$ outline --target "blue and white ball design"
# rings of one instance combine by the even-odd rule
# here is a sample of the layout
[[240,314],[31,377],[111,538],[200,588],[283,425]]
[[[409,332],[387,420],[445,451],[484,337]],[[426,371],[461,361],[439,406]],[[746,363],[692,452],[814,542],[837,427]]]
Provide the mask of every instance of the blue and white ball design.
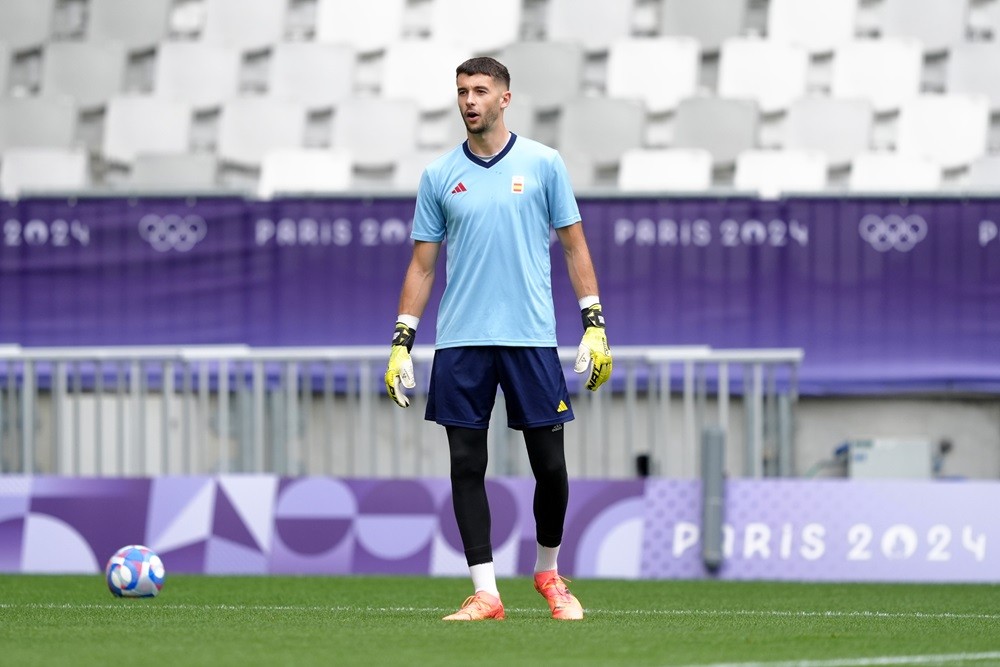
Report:
[[107,585],[112,594],[119,597],[154,597],[160,592],[165,579],[165,571],[161,558],[154,552],[144,545],[129,545],[118,550],[109,560],[105,569]]

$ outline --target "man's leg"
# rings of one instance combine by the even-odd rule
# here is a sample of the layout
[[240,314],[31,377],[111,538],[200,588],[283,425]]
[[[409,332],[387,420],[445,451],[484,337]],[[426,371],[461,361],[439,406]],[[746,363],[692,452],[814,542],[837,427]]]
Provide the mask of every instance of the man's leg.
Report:
[[485,486],[485,476],[488,459],[487,430],[448,426],[447,430],[450,457],[453,506],[475,591],[459,611],[444,620],[481,620],[490,618],[504,619],[504,612],[497,589],[491,543],[491,517]]
[[562,539],[569,494],[568,475],[565,461],[563,424],[524,430],[524,435],[530,464],[536,481],[533,508],[536,526],[537,554],[535,568],[535,587],[548,601],[553,618],[561,620],[578,620],[583,618],[582,606],[568,589],[558,573],[557,558]]

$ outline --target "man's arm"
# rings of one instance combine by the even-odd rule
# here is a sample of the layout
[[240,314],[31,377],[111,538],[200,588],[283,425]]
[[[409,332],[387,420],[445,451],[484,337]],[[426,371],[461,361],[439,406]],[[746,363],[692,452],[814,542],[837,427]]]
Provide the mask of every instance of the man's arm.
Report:
[[599,296],[597,280],[589,250],[583,230],[582,221],[571,225],[557,229],[557,234],[562,246],[568,268],[570,281],[578,300],[588,296]]
[[398,313],[420,318],[429,300],[435,277],[435,269],[440,248],[440,242],[415,241],[411,258],[403,283],[399,303]]
[[409,400],[402,389],[415,387],[414,371],[410,354],[419,320],[429,300],[434,280],[436,263],[441,243],[433,242],[415,241],[410,263],[404,278],[390,356],[384,379],[389,397],[403,408],[409,406]]
[[568,268],[570,280],[581,308],[584,332],[574,367],[575,372],[588,374],[586,387],[593,392],[610,377],[612,368],[612,359],[606,336],[604,319],[599,297],[596,275],[582,227],[582,223],[579,222],[556,230],[562,245]]

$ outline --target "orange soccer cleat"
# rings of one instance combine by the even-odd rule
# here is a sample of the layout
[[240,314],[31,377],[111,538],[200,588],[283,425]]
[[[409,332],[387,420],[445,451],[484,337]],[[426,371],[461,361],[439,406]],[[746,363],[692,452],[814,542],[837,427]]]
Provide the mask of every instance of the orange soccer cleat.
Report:
[[534,574],[535,589],[548,601],[553,618],[560,620],[579,620],[584,618],[583,610],[579,601],[568,589],[564,582],[570,580],[565,580],[557,574],[555,569]]
[[504,608],[500,598],[483,591],[478,591],[475,595],[468,597],[458,611],[442,618],[446,621],[475,621],[493,619],[502,621],[505,617]]

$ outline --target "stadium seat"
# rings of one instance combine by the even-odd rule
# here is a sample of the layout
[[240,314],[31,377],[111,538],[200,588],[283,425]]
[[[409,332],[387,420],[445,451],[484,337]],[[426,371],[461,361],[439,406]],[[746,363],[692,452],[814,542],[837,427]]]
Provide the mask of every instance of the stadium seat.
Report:
[[309,42],[280,43],[274,47],[271,61],[268,88],[269,95],[303,104],[312,109],[327,109],[354,94],[355,70],[355,51],[350,46]]
[[402,156],[410,153],[417,148],[416,141],[419,117],[419,109],[414,101],[409,99],[354,98],[344,101],[336,108],[333,121],[332,148],[345,149],[351,154],[355,165],[366,168],[389,168]]
[[989,99],[992,112],[1000,111],[1000,75],[1000,44],[993,42],[968,42],[955,44],[950,47],[946,67],[945,89],[948,93],[967,94],[985,94]]
[[189,149],[192,114],[191,107],[185,103],[148,96],[118,96],[109,101],[106,114],[102,153],[107,162],[121,164],[131,164],[139,153],[184,153]]
[[0,41],[0,98],[7,94],[8,86],[8,79],[11,67],[11,48],[5,43]]
[[995,0],[990,0],[986,2],[972,2],[969,7],[968,28],[970,39],[981,40],[997,40],[1000,36],[1000,3]]
[[257,51],[268,48],[283,39],[285,28],[288,0],[204,0],[205,6],[204,26],[200,38],[206,43],[231,48],[240,51]]
[[1000,193],[1000,155],[993,154],[980,157],[971,163],[963,185],[970,190],[987,190]]
[[48,95],[66,95],[72,97],[81,109],[92,109],[104,106],[111,97],[123,91],[127,56],[125,47],[119,42],[104,41],[100,42],[53,42],[46,47],[41,76],[41,92]]
[[239,77],[241,62],[240,54],[232,49],[211,44],[184,42],[164,42],[159,46],[155,72],[154,94],[159,97],[189,104],[198,110],[218,107],[226,100],[236,95],[239,87]]
[[697,89],[700,63],[700,47],[695,39],[688,37],[663,37],[659,38],[629,38],[615,41],[610,45],[607,64],[606,94],[612,98],[635,99],[642,101],[648,114],[657,114],[673,111],[681,99],[694,95]]
[[148,192],[194,192],[211,190],[218,186],[219,161],[216,155],[209,153],[188,153],[139,153],[135,157],[130,170],[127,184],[132,190]]
[[129,51],[147,51],[152,49],[167,36],[169,25],[169,16],[172,0],[89,0],[86,36],[89,41],[97,43],[109,41],[122,43]]
[[315,194],[343,192],[352,186],[352,162],[349,152],[341,150],[311,149],[278,149],[266,153],[262,159],[258,193],[260,197],[269,198],[279,194]]
[[317,0],[316,11],[316,41],[328,43],[349,44],[362,53],[371,53],[383,50],[388,46],[397,42],[402,36],[407,0],[366,0],[360,3],[356,0]]
[[51,148],[12,148],[3,151],[0,161],[0,197],[14,198],[29,192],[76,192],[84,190],[88,184],[88,156],[86,150],[82,148],[71,149]]
[[766,114],[782,111],[795,99],[805,94],[809,55],[803,48],[789,44],[755,38],[733,37],[723,41],[720,50],[718,93],[722,97],[753,99],[757,101],[760,111]]
[[40,48],[47,42],[51,35],[56,4],[56,0],[3,0],[0,4],[0,41],[5,43],[15,52],[30,50]]
[[929,159],[939,164],[945,169],[953,169],[967,165],[987,152],[990,116],[988,99],[981,95],[956,95],[921,95],[903,103],[900,110],[897,134],[897,151],[902,155]]
[[734,186],[739,191],[756,191],[761,198],[776,198],[784,193],[801,192],[819,192],[825,189],[827,182],[827,158],[822,152],[810,150],[759,150],[755,149],[742,152],[736,158]]
[[968,0],[881,0],[880,29],[882,38],[909,37],[918,40],[926,53],[940,53],[945,51],[953,44],[959,43],[965,39],[968,11]]
[[[566,101],[581,94],[583,87],[584,54],[581,45],[570,42],[538,41],[522,41],[514,44],[505,49],[500,59],[507,67],[511,75],[511,89],[514,94],[525,93],[530,96],[539,112],[550,112],[560,109]],[[553,76],[553,72],[559,72],[558,76]]]
[[439,149],[420,149],[412,151],[400,156],[395,162],[393,169],[392,185],[393,189],[402,192],[416,192],[423,172],[427,165],[453,148],[449,147],[443,150]]
[[707,150],[695,148],[687,149],[647,149],[637,148],[625,151],[621,157],[617,183],[619,190],[626,192],[694,192],[710,189],[712,182],[712,156]]
[[940,187],[942,180],[942,171],[939,165],[928,159],[902,155],[891,152],[865,152],[852,158],[848,189],[855,192],[921,192],[934,191]]
[[386,47],[383,64],[381,93],[384,98],[407,98],[415,100],[422,112],[433,112],[451,108],[457,103],[455,81],[455,68],[471,55],[460,47],[429,41],[402,41]]
[[67,149],[75,146],[78,120],[78,112],[75,102],[67,96],[49,97],[39,97],[0,98],[0,151],[12,148],[52,148]]
[[559,122],[557,146],[561,149],[570,149],[583,153],[591,159],[598,168],[618,165],[621,156],[626,150],[642,146],[644,133],[644,113],[640,103],[632,100],[621,100],[602,97],[581,97],[567,102]]
[[770,0],[767,13],[767,38],[776,42],[793,44],[801,47],[813,54],[829,53],[838,45],[854,38],[858,0],[810,0],[806,3],[799,0]]
[[474,29],[470,29],[468,0],[434,0],[431,8],[430,27],[430,38],[437,42],[451,44],[471,53],[495,53],[518,40],[522,17],[522,0],[490,0],[488,7],[477,8],[477,12],[483,12],[482,21],[478,21]]
[[831,167],[845,167],[855,155],[871,149],[874,120],[874,112],[870,102],[863,99],[845,99],[822,96],[811,96],[795,100],[789,105],[783,129],[782,148],[793,150],[817,150],[824,153]]
[[725,39],[743,34],[747,13],[747,0],[664,0],[661,9],[660,34],[666,36],[684,35],[696,39],[705,53],[716,53]]
[[680,101],[675,115],[673,148],[702,148],[708,150],[713,157],[713,165],[719,167],[734,164],[736,157],[740,152],[756,147],[760,116],[756,101],[713,97],[693,97]]
[[[535,138],[537,119],[537,107],[531,94],[516,91],[512,93],[511,104],[505,109],[504,118],[507,128],[519,136]],[[463,131],[462,140],[466,139]],[[464,129],[464,121],[462,124]]]
[[548,0],[545,21],[546,39],[557,42],[574,42],[580,44],[587,53],[605,53],[612,43],[630,36],[633,10],[631,2],[609,2],[605,0]]
[[920,90],[923,61],[923,48],[920,42],[911,38],[885,38],[876,40],[855,40],[836,47],[833,58],[830,93],[833,97],[846,98],[860,97],[871,100],[876,113],[882,113],[897,110],[902,102],[918,94]]
[[303,105],[267,97],[240,97],[227,100],[222,106],[219,124],[217,154],[224,162],[253,167],[260,165],[265,155],[272,151],[283,149],[300,149],[304,146],[307,112]]

